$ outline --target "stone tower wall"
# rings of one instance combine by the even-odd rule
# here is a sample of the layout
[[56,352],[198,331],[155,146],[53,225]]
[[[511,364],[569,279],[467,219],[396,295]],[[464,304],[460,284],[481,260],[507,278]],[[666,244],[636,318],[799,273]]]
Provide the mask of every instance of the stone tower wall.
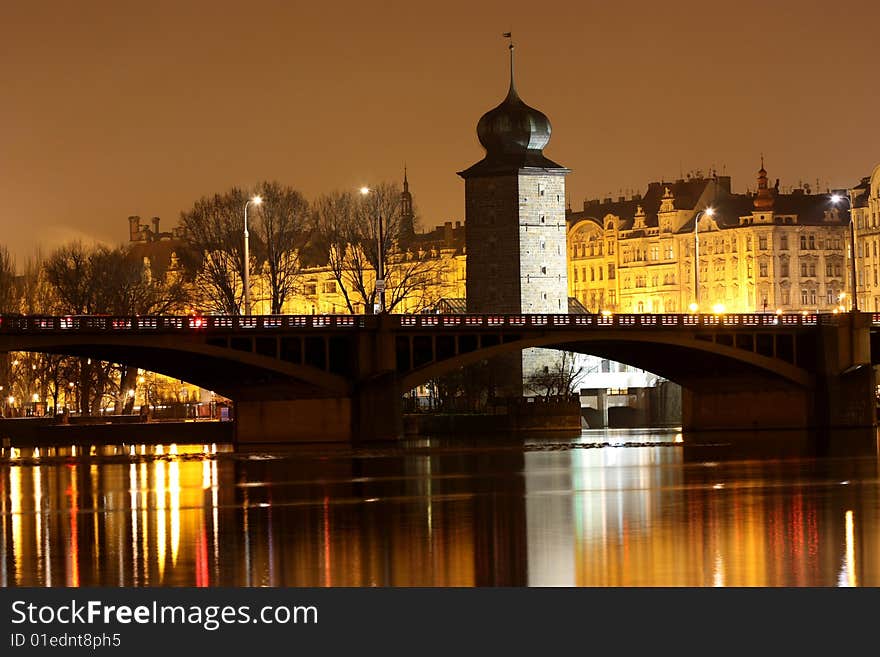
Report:
[[535,174],[520,173],[518,180],[519,208],[519,260],[521,296],[520,311],[524,313],[568,313],[568,289],[567,280],[565,200],[564,176],[559,174]]
[[520,273],[519,263],[520,255],[518,213],[518,175],[513,174],[491,177],[467,178],[465,188],[466,218],[466,245],[467,261],[466,274],[467,296],[467,309],[469,313],[519,313],[521,306]]

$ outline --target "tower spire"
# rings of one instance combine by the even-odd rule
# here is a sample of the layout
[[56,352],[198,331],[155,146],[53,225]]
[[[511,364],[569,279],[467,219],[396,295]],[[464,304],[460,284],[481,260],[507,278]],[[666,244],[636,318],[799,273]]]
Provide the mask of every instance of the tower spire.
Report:
[[404,165],[404,173],[403,186],[403,190],[405,193],[408,192],[407,168],[406,164],[404,164]]
[[508,39],[508,43],[510,63],[510,81],[508,98],[515,97],[517,96],[514,74],[514,51],[515,47],[512,38],[512,32],[505,32],[502,36]]

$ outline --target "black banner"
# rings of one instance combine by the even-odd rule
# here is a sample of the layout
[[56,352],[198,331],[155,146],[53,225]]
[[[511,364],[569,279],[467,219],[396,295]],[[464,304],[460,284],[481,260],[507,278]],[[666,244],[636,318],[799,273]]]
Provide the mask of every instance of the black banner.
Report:
[[215,655],[274,654],[339,654],[348,653],[393,655],[502,653],[515,654],[555,652],[568,648],[579,651],[608,650],[630,652],[635,649],[652,650],[671,647],[702,653],[735,646],[765,654],[771,645],[788,652],[799,646],[814,649],[823,642],[840,650],[870,631],[875,590],[791,589],[531,589],[520,588],[430,589],[351,588],[223,589],[166,588],[156,589],[13,589],[0,589],[2,627],[0,654],[191,654],[198,649],[203,657]]

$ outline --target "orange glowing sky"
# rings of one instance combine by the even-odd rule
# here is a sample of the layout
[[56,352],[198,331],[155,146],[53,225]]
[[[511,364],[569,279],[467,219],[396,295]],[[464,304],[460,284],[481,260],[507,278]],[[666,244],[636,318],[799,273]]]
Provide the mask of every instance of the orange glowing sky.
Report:
[[0,219],[4,241],[20,262],[40,246],[45,253],[70,238],[98,239],[115,245],[127,239],[127,215],[160,216],[167,231],[199,196],[272,178],[299,188],[309,199],[328,190],[400,178],[405,162],[423,227],[464,218],[463,182],[455,174],[483,156],[474,131],[478,118],[504,98],[507,85],[507,49],[501,32],[512,31],[517,45],[517,86],[524,101],[548,114],[554,130],[546,155],[574,170],[567,182],[572,206],[578,210],[585,197],[614,196],[697,169],[730,174],[736,191],[751,186],[763,151],[771,179],[780,178],[783,188],[804,181],[839,187],[853,184],[879,162],[877,75],[880,2],[864,0],[778,2],[530,1],[364,2],[102,0],[70,1],[0,3]]

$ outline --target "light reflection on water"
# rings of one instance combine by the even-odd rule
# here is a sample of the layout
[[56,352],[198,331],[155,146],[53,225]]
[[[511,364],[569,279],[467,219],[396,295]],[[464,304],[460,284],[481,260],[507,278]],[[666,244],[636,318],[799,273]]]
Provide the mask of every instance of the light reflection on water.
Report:
[[800,446],[791,436],[763,442],[760,458],[730,446],[724,438],[701,446],[682,434],[645,431],[586,432],[577,439],[477,440],[422,440],[357,448],[299,448],[263,453],[234,453],[228,445],[136,445],[0,449],[0,586],[876,586],[880,584],[880,536],[878,459],[873,435],[868,450],[846,455]]

